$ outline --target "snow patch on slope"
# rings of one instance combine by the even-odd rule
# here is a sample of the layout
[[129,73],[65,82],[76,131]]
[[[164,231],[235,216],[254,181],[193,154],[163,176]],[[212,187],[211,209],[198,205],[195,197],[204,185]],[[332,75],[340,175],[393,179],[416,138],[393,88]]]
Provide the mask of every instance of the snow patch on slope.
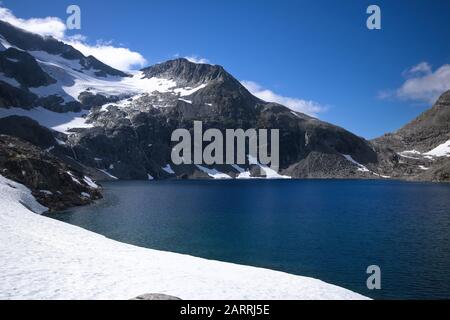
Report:
[[370,170],[366,167],[353,159],[350,155],[347,155],[343,154],[344,158],[346,159],[357,166],[358,167],[358,171],[365,172],[370,172]]
[[17,116],[25,116],[30,118],[36,121],[43,126],[66,134],[70,134],[69,130],[77,128],[90,128],[94,125],[86,123],[86,119],[87,111],[78,112],[78,113],[73,112],[61,113],[53,112],[41,107],[40,107],[29,110],[18,108],[14,108],[6,109],[0,108],[0,118],[4,118],[10,116],[16,115]]
[[[259,166],[262,171],[264,172],[266,180],[267,179],[291,179],[291,177],[289,176],[281,175],[276,171],[265,165],[260,164],[254,156],[248,155],[249,162],[251,165],[255,165]],[[247,176],[247,174],[245,174],[241,173],[238,178],[243,178]]]
[[190,104],[192,104],[192,101],[190,100],[188,100],[180,98],[177,100]]
[[178,88],[173,91],[177,94],[180,94],[181,97],[188,96],[200,90],[201,89],[205,88],[208,85],[206,84],[201,84],[201,85],[195,88],[185,87],[187,88]]
[[450,157],[450,140],[449,140],[444,143],[438,146],[425,154],[425,155],[439,157]]
[[69,60],[64,58],[59,55],[53,55],[46,52],[38,51],[29,52],[36,58],[42,69],[58,82],[48,86],[31,89],[31,91],[41,97],[53,95],[57,95],[63,98],[66,103],[72,101],[78,101],[79,94],[85,91],[89,91],[93,94],[101,94],[108,97],[113,96],[123,96],[124,98],[145,93],[151,94],[154,92],[165,93],[169,92],[183,96],[189,95],[205,87],[206,83],[195,88],[177,88],[177,83],[173,80],[153,77],[149,78],[145,77],[144,73],[140,71],[131,72],[131,77],[121,77],[115,76],[99,77],[94,74],[99,70],[91,69],[85,70],[78,60]]
[[171,175],[175,174],[175,173],[171,167],[170,163],[169,165],[168,163],[166,166],[161,169],[163,170],[169,174],[173,174]]
[[211,178],[216,179],[231,179],[231,176],[228,175],[219,171],[216,169],[210,169],[206,167],[200,165],[196,165],[197,168],[203,172],[209,175]]
[[90,187],[94,189],[98,189],[99,187],[90,177],[86,176],[84,176],[84,179],[83,179],[86,184]]
[[390,176],[382,175],[377,173],[370,170],[365,166],[355,160],[349,155],[342,154],[343,157],[350,162],[356,165],[358,168],[357,170],[361,172],[367,172],[379,177],[387,179],[391,178]]
[[107,96],[119,96],[134,95],[140,93],[151,93],[155,91],[162,92],[167,92],[172,88],[176,87],[176,81],[159,78],[145,78],[143,73],[139,71],[133,72],[131,77],[121,77],[115,76],[99,77],[94,74],[99,70],[91,69],[85,70],[78,60],[72,60],[66,59],[60,56],[41,51],[31,51],[30,54],[36,58],[42,69],[58,82],[48,86],[30,89],[32,92],[42,97],[53,95],[61,96],[66,102],[77,101],[81,92],[88,91],[94,94],[101,94]]
[[[37,202],[35,198],[32,195],[30,190],[26,187],[20,184],[6,178],[0,175],[0,197],[2,200],[2,206],[0,210],[2,218],[6,216],[14,216],[14,212],[18,209],[32,213],[41,214],[47,211],[48,209]],[[0,224],[3,229],[3,225],[1,222]],[[5,259],[0,261],[6,261]]]
[[431,160],[435,160],[435,158],[442,157],[450,157],[450,140],[444,142],[428,152],[422,153],[416,150],[408,150],[397,153],[402,157],[417,160],[421,160],[421,157]]
[[0,72],[0,81],[6,82],[7,83],[12,86],[18,88],[20,88],[21,85],[20,84],[16,79],[8,77],[2,72]]
[[106,170],[98,169],[99,171],[103,173],[110,178],[114,180],[119,180],[118,178],[111,174]]

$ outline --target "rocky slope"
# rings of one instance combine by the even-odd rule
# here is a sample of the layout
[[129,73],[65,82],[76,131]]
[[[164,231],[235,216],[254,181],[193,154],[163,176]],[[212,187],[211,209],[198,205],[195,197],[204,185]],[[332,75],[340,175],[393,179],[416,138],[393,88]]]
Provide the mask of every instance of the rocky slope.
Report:
[[25,185],[31,190],[34,197],[51,211],[63,210],[69,207],[78,206],[88,204],[97,199],[101,198],[100,187],[93,182],[90,178],[59,160],[48,152],[41,149],[21,139],[5,135],[0,135],[0,171],[2,176]]
[[[101,164],[115,176],[125,179],[142,179],[150,175],[156,178],[175,177],[209,176],[194,166],[174,166],[169,159],[173,145],[170,141],[171,134],[175,129],[184,128],[192,132],[194,120],[202,120],[203,129],[216,128],[223,132],[227,129],[280,129],[280,157],[281,175],[286,173],[295,178],[314,177],[377,177],[368,170],[364,171],[354,162],[370,167],[375,168],[379,157],[367,141],[343,129],[291,110],[281,105],[265,102],[253,96],[234,78],[221,67],[201,64],[195,64],[183,59],[176,59],[142,70],[146,79],[162,79],[176,83],[174,87],[164,92],[156,91],[133,97],[119,104],[112,103],[92,110],[88,117],[95,127],[82,130],[68,137],[68,143],[72,146],[80,161],[90,166],[100,165],[92,159],[102,159]],[[243,173],[234,167],[224,165],[213,168],[231,177],[235,177]],[[316,155],[329,160],[326,164],[307,165],[304,161],[314,161]],[[254,173],[252,166],[248,162],[241,170]],[[164,169],[169,164],[175,174],[169,174]],[[344,155],[349,155],[355,162],[349,161]]]
[[422,153],[425,153],[439,145],[444,143],[450,139],[450,90],[441,95],[433,107],[426,111],[397,131],[393,133],[389,133],[379,138],[375,139],[375,142],[386,145],[399,152],[407,150],[415,150]]
[[412,180],[443,182],[450,182],[450,90],[442,94],[433,107],[421,114],[415,119],[394,133],[390,133],[374,140],[373,143],[379,148],[383,148],[396,155],[391,168],[387,170],[392,175],[396,177]]
[[[0,22],[0,118],[16,115],[30,117],[49,129],[49,134],[57,138],[44,147],[61,160],[97,178],[122,179],[244,178],[259,177],[285,178],[359,178],[416,177],[421,171],[419,165],[402,161],[400,153],[410,142],[402,132],[413,132],[415,127],[428,127],[428,121],[421,121],[392,136],[370,142],[341,128],[297,112],[278,104],[263,101],[254,96],[221,66],[192,63],[185,59],[176,59],[155,65],[129,75],[109,67],[92,57],[86,57],[72,47],[51,38],[43,38]],[[223,132],[227,129],[280,129],[280,172],[276,173],[250,161],[240,166],[221,165],[209,166],[183,165],[175,166],[171,161],[171,151],[175,144],[170,141],[173,130],[184,128],[192,132],[194,121],[202,121],[204,130],[215,127]],[[448,136],[448,118],[441,121],[441,115],[434,115],[428,118],[436,118],[436,129],[431,133],[424,133],[428,140],[419,142],[423,150]],[[6,133],[16,135],[29,141],[21,119],[9,117],[7,121],[10,128]],[[32,70],[36,77],[29,77],[25,70]],[[19,126],[21,131],[14,132]]]

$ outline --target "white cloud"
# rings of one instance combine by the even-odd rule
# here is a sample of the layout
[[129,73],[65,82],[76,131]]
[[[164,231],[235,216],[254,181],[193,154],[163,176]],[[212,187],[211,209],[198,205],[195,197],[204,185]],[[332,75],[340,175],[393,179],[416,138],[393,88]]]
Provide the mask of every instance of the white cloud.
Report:
[[65,42],[69,44],[87,56],[92,55],[108,65],[120,70],[128,71],[133,69],[137,67],[142,68],[147,62],[146,60],[140,53],[132,51],[130,49],[122,47],[115,47],[111,45],[98,43],[98,44],[92,46],[87,44],[83,41],[75,40],[66,40]]
[[450,89],[450,64],[445,64],[433,71],[431,65],[426,62],[422,62],[404,71],[403,75],[406,79],[399,89],[380,92],[379,97],[382,98],[389,98],[394,97],[399,99],[432,104],[438,99],[441,94]]
[[124,47],[118,47],[114,46],[109,42],[98,42],[94,45],[89,44],[86,37],[80,34],[72,36],[65,35],[67,30],[66,25],[60,18],[54,17],[38,18],[24,19],[18,18],[7,8],[0,7],[0,19],[25,30],[45,36],[52,36],[55,38],[71,45],[87,56],[92,55],[103,62],[115,68],[122,70],[127,71],[143,67],[147,62],[145,58],[139,53]]
[[205,58],[201,58],[195,55],[191,55],[193,56],[186,56],[185,59],[189,60],[191,62],[199,64],[210,64],[210,62],[209,60]]
[[11,10],[0,6],[0,19],[22,29],[45,36],[52,36],[56,38],[63,38],[66,30],[66,25],[59,18],[53,17],[40,18],[22,19],[18,18],[13,14]]
[[405,71],[404,74],[406,77],[423,74],[429,74],[432,72],[432,68],[430,64],[427,62],[422,62],[418,64]]
[[254,95],[259,98],[265,101],[270,102],[278,103],[287,107],[295,111],[307,114],[311,116],[317,116],[317,114],[326,111],[327,107],[324,106],[314,101],[282,96],[273,92],[273,91],[264,88],[256,82],[250,81],[241,81],[242,85]]

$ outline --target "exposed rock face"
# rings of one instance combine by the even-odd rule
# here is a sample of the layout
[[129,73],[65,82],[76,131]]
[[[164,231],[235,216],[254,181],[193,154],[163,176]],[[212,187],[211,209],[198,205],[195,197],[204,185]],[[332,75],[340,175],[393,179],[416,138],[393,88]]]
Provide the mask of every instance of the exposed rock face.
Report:
[[0,134],[13,136],[21,139],[31,143],[36,146],[44,149],[48,148],[57,144],[53,133],[50,129],[40,126],[39,123],[27,117],[11,116],[12,117],[0,118]]
[[[296,113],[281,105],[265,102],[255,97],[220,66],[215,66],[191,63],[185,59],[177,59],[142,70],[146,77],[161,77],[174,81],[179,86],[199,89],[180,100],[178,95],[167,93],[156,93],[130,99],[125,107],[120,108],[113,103],[106,109],[93,109],[89,117],[90,121],[95,124],[95,128],[82,130],[69,137],[68,143],[73,147],[79,161],[87,165],[107,170],[116,177],[123,179],[147,179],[149,174],[155,178],[165,178],[176,177],[181,178],[206,177],[194,166],[172,166],[175,175],[168,174],[162,168],[171,163],[170,154],[172,149],[171,134],[175,129],[186,128],[192,132],[194,119],[202,121],[204,130],[215,127],[223,132],[227,129],[280,129],[280,153],[281,168],[296,178],[313,177],[344,177],[346,172],[352,177],[367,177],[371,175],[357,170],[355,164],[345,159],[342,154],[350,155],[358,162],[374,167],[378,160],[378,156],[367,141],[343,129],[302,114]],[[339,167],[331,162],[306,167],[312,170],[305,173],[305,166],[301,171],[290,168],[304,160],[311,154],[321,154],[323,158],[338,159]],[[239,172],[231,166],[221,166],[221,171],[235,177]],[[243,168],[248,169],[252,166],[247,163]],[[92,159],[103,159],[98,162]]]
[[448,159],[447,161],[439,163],[434,165],[428,170],[422,173],[417,176],[417,180],[422,181],[443,182],[450,182],[450,162]]
[[11,47],[0,53],[0,72],[9,77],[16,79],[21,86],[26,87],[35,87],[46,86],[57,82],[41,69],[35,58],[28,53]]
[[13,86],[3,81],[0,81],[0,108],[19,107],[26,109],[30,109],[34,106],[37,99],[36,95],[27,91]]
[[384,154],[388,153],[395,154],[390,161],[390,168],[385,169],[394,177],[411,180],[429,181],[438,182],[450,182],[450,156],[432,156],[428,152],[450,140],[450,90],[441,95],[433,107],[420,115],[415,119],[394,133],[390,133],[374,140],[373,142],[376,148],[384,150]]
[[415,119],[394,133],[390,133],[374,140],[374,142],[388,146],[396,151],[415,150],[422,152],[426,152],[443,143],[450,140],[450,90],[441,95],[433,107],[420,115]]
[[112,103],[116,102],[120,99],[116,97],[107,97],[103,95],[99,94],[94,94],[90,92],[85,91],[80,94],[78,98],[81,104],[83,105],[84,109],[90,109],[94,107],[98,107],[104,105],[108,103]]
[[143,72],[147,78],[158,77],[177,81],[177,83],[183,86],[188,85],[194,85],[214,81],[225,81],[233,79],[221,66],[205,64],[190,63],[187,59],[181,58],[162,63],[142,69]]
[[68,166],[47,152],[42,150],[31,144],[20,139],[5,135],[0,135],[0,172],[5,177],[18,182],[30,188],[33,194],[37,200],[51,211],[62,210],[70,207],[88,204],[97,199],[101,198],[100,189],[81,173]]

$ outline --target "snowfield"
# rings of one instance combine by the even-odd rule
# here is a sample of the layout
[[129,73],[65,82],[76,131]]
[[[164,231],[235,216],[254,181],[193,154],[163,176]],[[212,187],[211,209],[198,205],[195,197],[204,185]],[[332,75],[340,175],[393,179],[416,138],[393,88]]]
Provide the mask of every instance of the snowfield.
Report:
[[399,155],[405,158],[420,160],[422,156],[423,157],[427,159],[434,160],[436,159],[434,158],[445,157],[450,157],[450,140],[444,142],[428,152],[422,153],[416,150],[410,150],[404,151],[399,153]]
[[210,169],[206,167],[200,165],[196,165],[197,168],[201,171],[205,173],[209,176],[214,179],[232,179],[232,177],[213,168],[214,169]]
[[0,197],[2,204],[0,211],[0,299],[129,299],[144,293],[163,293],[186,299],[368,299],[363,296],[343,288],[328,284],[319,280],[264,269],[207,260],[184,255],[142,248],[114,241],[92,232],[38,215],[47,209],[38,204],[26,187],[0,176]]
[[40,125],[59,132],[67,134],[70,134],[69,130],[79,128],[89,128],[93,127],[93,124],[86,123],[86,117],[88,111],[60,113],[54,112],[44,108],[40,107],[27,110],[20,108],[0,109],[0,118],[4,118],[10,116],[21,116],[28,117],[38,122]]
[[444,143],[438,146],[425,154],[426,155],[438,157],[450,157],[450,140],[449,140]]
[[[108,103],[101,107],[101,111],[106,111],[111,104],[123,109],[130,106],[129,98],[134,99],[146,94],[151,96],[157,93],[168,93],[180,97],[179,100],[192,104],[192,101],[181,98],[192,94],[206,87],[207,83],[202,84],[195,88],[187,87],[181,87],[173,80],[155,77],[146,78],[144,73],[140,71],[128,72],[130,77],[109,76],[105,77],[99,77],[94,74],[99,70],[91,69],[85,71],[78,60],[71,60],[41,51],[31,51],[29,52],[36,60],[42,69],[57,82],[46,86],[28,89],[39,97],[46,97],[54,95],[61,97],[65,103],[77,101],[82,92],[88,92],[92,94],[99,94],[109,97],[115,96],[120,99],[115,103]],[[90,128],[95,125],[86,123],[86,117],[89,111],[60,113],[50,111],[41,107],[37,107],[30,110],[20,108],[0,109],[0,118],[13,115],[26,116],[38,121],[43,126],[67,134],[70,129],[81,128]],[[20,84],[16,79],[8,77],[0,71],[0,80],[18,88]],[[11,47],[4,39],[0,38],[0,46]]]

